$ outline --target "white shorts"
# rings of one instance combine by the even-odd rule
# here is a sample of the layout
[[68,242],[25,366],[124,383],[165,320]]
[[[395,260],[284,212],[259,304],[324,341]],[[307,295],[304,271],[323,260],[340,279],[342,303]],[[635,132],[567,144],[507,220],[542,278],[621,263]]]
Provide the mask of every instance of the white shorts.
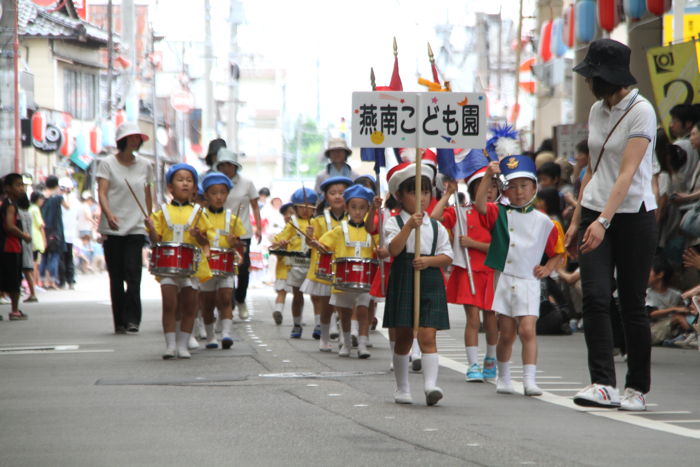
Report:
[[195,290],[199,290],[200,286],[199,281],[196,277],[185,277],[175,278],[165,277],[161,277],[160,282],[161,286],[166,285],[172,285],[176,286],[179,290],[183,288],[191,287]]
[[361,306],[368,307],[370,302],[370,296],[368,292],[336,292],[331,295],[330,304],[331,305],[343,308],[348,308],[352,309],[356,306]]
[[286,284],[291,287],[295,287],[299,288],[303,283],[306,277],[308,271],[308,267],[304,268],[300,268],[295,266],[288,271]]
[[283,291],[290,292],[291,290],[288,286],[286,280],[287,279],[276,279],[274,283],[274,291],[276,292]]
[[227,288],[234,289],[234,276],[229,276],[227,277],[213,277],[207,281],[200,284],[200,290],[203,292],[213,292],[221,289]]
[[312,296],[316,296],[331,297],[331,286],[326,284],[320,283],[306,278],[300,288],[301,292],[305,293]]
[[541,295],[540,281],[536,279],[526,279],[520,278],[496,271],[494,280],[495,286],[495,294],[492,308],[495,312],[503,315],[512,317],[523,316],[534,316],[539,317],[539,311]]

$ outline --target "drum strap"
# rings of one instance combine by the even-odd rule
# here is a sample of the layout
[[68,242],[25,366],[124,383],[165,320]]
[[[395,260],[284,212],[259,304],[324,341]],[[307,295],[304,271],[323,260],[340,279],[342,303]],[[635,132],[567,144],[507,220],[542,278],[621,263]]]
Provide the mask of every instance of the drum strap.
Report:
[[220,239],[222,235],[226,236],[230,233],[231,210],[226,208],[225,212],[224,229],[215,229],[215,233],[216,233],[213,244],[212,246],[216,248],[220,247]]
[[195,217],[201,208],[199,204],[194,204],[193,209],[186,223],[187,224],[173,224],[167,206],[164,202],[161,207],[165,221],[168,226],[173,232],[173,242],[178,243],[184,243],[184,232],[189,228]]
[[[305,253],[309,250],[308,249],[306,242],[306,238],[302,235],[297,232],[296,235],[300,237],[301,241],[301,251]],[[292,215],[291,220],[293,224],[297,229],[302,230],[299,225],[296,215]]]
[[344,236],[345,246],[354,248],[354,257],[362,257],[361,252],[361,248],[367,248],[371,247],[371,236],[368,232],[365,242],[355,241],[350,241],[348,225],[347,221],[343,220],[341,224]]
[[332,230],[332,223],[330,214],[328,209],[327,209],[323,211],[326,224],[326,231],[328,231]]

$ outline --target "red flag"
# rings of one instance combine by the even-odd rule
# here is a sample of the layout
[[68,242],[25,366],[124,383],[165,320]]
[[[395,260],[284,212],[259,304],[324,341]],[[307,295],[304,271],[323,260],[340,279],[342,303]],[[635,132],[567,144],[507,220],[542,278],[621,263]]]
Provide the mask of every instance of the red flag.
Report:
[[433,82],[439,84],[440,84],[440,82],[437,68],[434,61],[431,61],[431,66],[433,78]]
[[397,91],[402,91],[403,89],[402,84],[399,73],[398,57],[395,56],[394,66],[390,83],[390,89]]

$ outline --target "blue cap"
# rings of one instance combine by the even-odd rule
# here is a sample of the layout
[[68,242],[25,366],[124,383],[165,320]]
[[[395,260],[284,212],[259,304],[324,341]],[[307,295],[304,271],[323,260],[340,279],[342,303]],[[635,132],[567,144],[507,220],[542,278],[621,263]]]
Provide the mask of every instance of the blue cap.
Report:
[[373,175],[365,174],[365,175],[361,175],[355,178],[354,183],[357,184],[360,180],[365,179],[369,180],[371,182],[372,186],[376,186],[376,180]]
[[522,155],[515,155],[511,156],[508,156],[502,159],[499,164],[502,173],[507,181],[508,181],[518,178],[529,178],[537,182],[536,167],[534,160],[530,157]]
[[357,184],[352,186],[345,190],[343,196],[346,202],[353,198],[357,198],[364,199],[371,204],[375,196],[373,191],[361,185]]
[[204,196],[204,191],[202,187],[202,183],[200,182],[197,187],[197,195],[200,196]]
[[220,172],[213,171],[208,173],[203,177],[202,182],[202,187],[204,191],[207,191],[210,186],[218,184],[222,184],[226,186],[227,190],[232,190],[233,185],[230,179],[224,174]]
[[346,188],[352,185],[353,183],[351,179],[347,177],[343,176],[336,176],[326,179],[320,186],[321,191],[325,192],[331,185],[338,184],[344,184]]
[[172,178],[177,171],[182,170],[186,170],[192,174],[195,184],[199,183],[198,182],[198,176],[197,172],[194,167],[188,164],[184,163],[179,163],[170,167],[166,173],[165,177],[168,184],[172,182]]
[[315,205],[318,200],[318,196],[316,192],[312,189],[308,188],[301,188],[294,192],[291,198],[291,202],[295,205]]
[[284,215],[284,213],[288,208],[293,206],[293,203],[289,202],[287,202],[282,205],[279,210],[280,214]]

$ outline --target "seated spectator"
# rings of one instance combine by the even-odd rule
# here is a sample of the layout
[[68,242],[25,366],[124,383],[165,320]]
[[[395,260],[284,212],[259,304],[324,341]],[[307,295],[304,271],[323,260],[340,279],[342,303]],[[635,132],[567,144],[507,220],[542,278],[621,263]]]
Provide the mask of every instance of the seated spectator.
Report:
[[682,340],[687,339],[693,330],[691,324],[697,317],[697,309],[685,306],[681,293],[676,289],[668,287],[673,275],[673,268],[667,260],[661,257],[656,257],[653,262],[649,277],[646,301],[647,308],[651,322],[652,345],[669,344],[673,343],[676,337],[682,335]]

